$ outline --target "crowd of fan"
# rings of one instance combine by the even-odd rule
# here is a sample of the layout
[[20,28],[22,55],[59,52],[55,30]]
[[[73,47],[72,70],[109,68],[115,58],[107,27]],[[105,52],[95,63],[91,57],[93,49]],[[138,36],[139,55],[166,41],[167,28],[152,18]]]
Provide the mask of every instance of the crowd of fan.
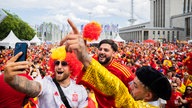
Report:
[[[187,54],[192,52],[192,45],[188,44],[180,43],[158,43],[152,44],[136,43],[132,42],[126,43],[119,42],[118,45],[118,52],[116,52],[116,54],[115,59],[122,64],[128,66],[133,72],[134,73],[139,67],[146,66],[151,66],[156,69],[163,74],[168,78],[172,86],[172,95],[170,100],[165,103],[167,108],[176,107],[183,105],[184,106],[188,105],[188,107],[192,107],[192,76],[191,78],[192,73],[187,67],[185,64],[185,61],[187,57]],[[48,60],[49,62],[50,49],[57,45],[53,44],[41,44],[43,45],[29,46],[28,51],[27,60],[32,62],[34,64],[35,68],[39,69],[42,76],[49,75],[53,74],[49,71]],[[11,58],[13,53],[13,49],[6,49],[0,51],[0,73],[3,72],[5,63]],[[88,44],[88,49],[91,55],[95,56],[97,51],[97,47],[89,45]],[[178,104],[181,103],[183,104]]]

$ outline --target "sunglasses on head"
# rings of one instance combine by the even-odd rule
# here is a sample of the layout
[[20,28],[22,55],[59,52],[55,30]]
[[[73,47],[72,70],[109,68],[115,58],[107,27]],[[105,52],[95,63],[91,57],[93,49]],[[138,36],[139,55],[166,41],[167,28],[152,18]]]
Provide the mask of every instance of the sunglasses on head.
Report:
[[66,61],[55,61],[54,65],[55,64],[57,66],[61,63],[62,66],[67,66],[68,65]]

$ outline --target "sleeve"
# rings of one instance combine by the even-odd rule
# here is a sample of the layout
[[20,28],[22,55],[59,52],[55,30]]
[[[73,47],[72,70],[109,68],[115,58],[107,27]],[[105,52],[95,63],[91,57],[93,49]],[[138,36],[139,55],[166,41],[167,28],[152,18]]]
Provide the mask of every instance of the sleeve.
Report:
[[135,101],[130,94],[129,95],[128,89],[123,83],[121,80],[111,73],[104,67],[99,63],[95,60],[93,58],[90,64],[87,68],[85,72],[81,73],[81,75],[78,80],[81,80],[81,84],[82,83],[85,85],[90,87],[94,90],[100,91],[101,93],[114,98],[115,100],[115,106],[119,108],[121,107],[126,108],[130,107],[131,108],[139,108],[143,107],[147,108],[148,107],[153,108],[151,105],[146,103],[142,101]]
[[88,95],[86,90],[82,85],[82,90],[81,91],[82,95],[82,99],[79,104],[78,107],[79,108],[86,108],[88,105]]

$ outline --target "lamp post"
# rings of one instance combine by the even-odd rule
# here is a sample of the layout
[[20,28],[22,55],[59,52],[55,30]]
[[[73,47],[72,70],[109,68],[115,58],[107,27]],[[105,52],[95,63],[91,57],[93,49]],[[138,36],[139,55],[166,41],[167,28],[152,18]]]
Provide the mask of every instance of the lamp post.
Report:
[[91,16],[92,12],[88,12],[89,16],[89,23],[91,20]]

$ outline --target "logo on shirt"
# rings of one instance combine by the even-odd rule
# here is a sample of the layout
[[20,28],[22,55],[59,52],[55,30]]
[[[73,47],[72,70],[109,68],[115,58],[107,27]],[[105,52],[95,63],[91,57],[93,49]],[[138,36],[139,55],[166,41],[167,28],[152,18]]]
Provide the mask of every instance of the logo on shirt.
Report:
[[72,93],[72,101],[73,101],[77,102],[78,100],[78,94],[74,93],[73,95]]
[[57,91],[53,94],[56,96],[58,96],[59,95]]

